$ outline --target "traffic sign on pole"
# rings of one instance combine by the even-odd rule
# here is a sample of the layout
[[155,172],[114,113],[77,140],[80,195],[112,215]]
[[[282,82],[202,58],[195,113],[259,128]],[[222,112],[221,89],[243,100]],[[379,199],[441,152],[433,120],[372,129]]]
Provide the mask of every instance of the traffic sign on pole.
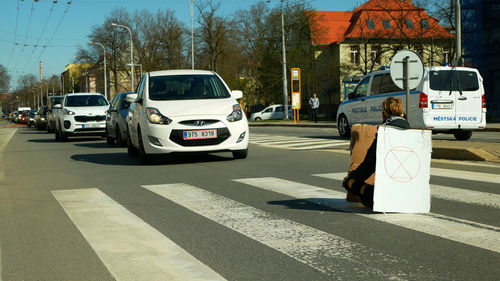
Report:
[[416,88],[420,83],[423,77],[424,72],[424,68],[423,63],[419,55],[415,52],[411,50],[404,49],[399,51],[395,54],[391,60],[390,69],[390,75],[394,84],[400,88],[406,91],[406,111],[407,119],[409,118],[410,110],[410,90]]

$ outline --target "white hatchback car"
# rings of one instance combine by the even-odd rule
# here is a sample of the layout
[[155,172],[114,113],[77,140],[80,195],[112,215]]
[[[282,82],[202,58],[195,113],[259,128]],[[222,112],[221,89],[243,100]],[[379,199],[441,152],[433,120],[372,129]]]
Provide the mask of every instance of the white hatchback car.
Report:
[[[284,108],[283,104],[279,104],[275,105],[271,105],[267,107],[261,111],[253,113],[250,117],[250,121],[272,120],[282,120],[284,116]],[[289,104],[288,107],[288,119],[293,119],[293,110]]]
[[129,155],[139,154],[142,163],[148,163],[151,154],[165,154],[175,152],[202,152],[231,151],[234,158],[240,159],[248,157],[249,129],[247,120],[237,100],[243,96],[241,91],[231,91],[219,75],[214,72],[197,70],[169,70],[151,72],[144,74],[135,94],[129,94],[126,99],[131,103],[127,119],[129,129],[128,148]]

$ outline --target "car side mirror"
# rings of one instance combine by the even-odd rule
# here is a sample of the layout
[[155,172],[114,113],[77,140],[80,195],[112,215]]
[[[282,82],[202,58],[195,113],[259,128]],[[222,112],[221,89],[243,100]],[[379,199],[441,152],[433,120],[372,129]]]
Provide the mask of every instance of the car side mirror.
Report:
[[137,100],[138,95],[134,93],[135,94],[128,94],[126,97],[126,101],[131,103],[135,103]]
[[239,99],[243,97],[243,92],[240,90],[234,90],[231,92],[231,96],[236,99]]
[[108,111],[109,112],[116,112],[117,110],[117,109],[110,105]]
[[55,104],[53,108],[56,109],[61,109],[62,107],[62,105],[60,104],[56,104],[56,106]]

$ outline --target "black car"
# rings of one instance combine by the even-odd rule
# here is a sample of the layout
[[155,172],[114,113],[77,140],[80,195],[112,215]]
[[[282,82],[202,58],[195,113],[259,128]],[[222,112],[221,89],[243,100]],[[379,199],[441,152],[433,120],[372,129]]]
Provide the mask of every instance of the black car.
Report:
[[133,94],[133,92],[126,92],[117,94],[110,103],[110,107],[107,113],[106,120],[106,139],[108,144],[114,144],[116,140],[117,145],[121,146],[125,146],[127,143],[128,133],[128,129],[126,121],[126,118],[128,114],[128,109],[130,105],[125,99],[128,94]]

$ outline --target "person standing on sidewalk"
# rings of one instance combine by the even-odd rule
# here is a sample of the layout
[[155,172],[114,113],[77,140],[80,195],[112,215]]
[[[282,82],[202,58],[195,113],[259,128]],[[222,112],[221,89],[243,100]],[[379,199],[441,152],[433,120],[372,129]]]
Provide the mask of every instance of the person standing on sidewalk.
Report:
[[317,97],[316,93],[313,93],[313,96],[310,98],[309,103],[310,107],[311,105],[312,115],[312,121],[316,123],[317,123],[317,111],[319,107],[320,103],[318,98]]

